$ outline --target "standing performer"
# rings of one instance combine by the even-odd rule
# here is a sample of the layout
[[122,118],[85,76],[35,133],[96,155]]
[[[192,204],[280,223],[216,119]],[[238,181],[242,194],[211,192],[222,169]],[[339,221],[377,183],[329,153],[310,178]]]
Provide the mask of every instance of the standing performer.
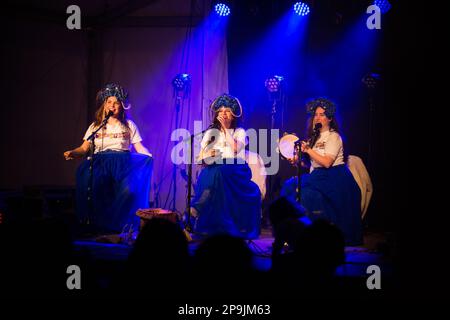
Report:
[[[310,116],[307,129],[309,141],[301,143],[301,151],[309,156],[311,163],[310,174],[303,175],[301,179],[301,204],[315,217],[324,218],[334,223],[343,232],[347,245],[362,245],[361,206],[361,192],[351,173],[345,164],[343,144],[335,117],[336,106],[333,102],[325,98],[317,98],[307,103],[307,109]],[[297,177],[287,180],[282,188],[281,195],[295,197],[295,188],[297,184]],[[296,163],[298,159],[290,159],[291,163]]]
[[238,122],[242,116],[242,107],[237,98],[227,94],[223,94],[214,100],[210,106],[214,119],[210,129],[206,131],[201,143],[201,151],[198,158],[208,164],[202,170],[195,186],[195,194],[191,208],[191,215],[198,218],[194,228],[195,232],[211,235],[224,233],[247,239],[253,239],[259,237],[261,216],[261,195],[258,185],[251,181],[252,173],[245,159],[246,132],[243,128],[238,127]]
[[[75,149],[64,152],[64,156],[66,160],[83,157],[91,153],[92,160],[85,160],[79,167],[77,171],[77,213],[82,222],[88,221],[100,232],[120,232],[125,225],[137,224],[136,209],[148,207],[149,195],[153,160],[152,156],[143,144],[138,128],[132,120],[128,119],[125,111],[130,108],[125,106],[128,95],[121,86],[114,84],[109,84],[97,94],[97,102],[98,108],[95,114],[95,121],[91,124],[86,133],[82,145]],[[100,126],[101,128],[90,141],[89,138]],[[138,154],[129,152],[133,145]],[[89,200],[89,196],[92,202],[90,207]],[[92,163],[92,173],[89,171]],[[92,179],[92,186],[89,180]]]

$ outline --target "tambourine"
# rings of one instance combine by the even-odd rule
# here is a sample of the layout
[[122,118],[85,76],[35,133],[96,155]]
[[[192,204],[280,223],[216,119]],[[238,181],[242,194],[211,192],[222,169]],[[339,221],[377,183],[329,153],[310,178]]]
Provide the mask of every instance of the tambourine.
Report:
[[294,156],[296,142],[300,139],[294,134],[289,134],[285,133],[282,138],[279,139],[278,146],[278,151],[281,155],[283,157],[287,159],[292,159]]

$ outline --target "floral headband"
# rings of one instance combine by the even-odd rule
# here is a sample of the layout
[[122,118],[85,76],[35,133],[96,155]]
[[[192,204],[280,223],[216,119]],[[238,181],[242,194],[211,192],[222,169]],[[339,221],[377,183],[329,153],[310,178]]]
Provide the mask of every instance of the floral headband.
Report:
[[320,98],[313,99],[307,102],[306,106],[307,110],[307,111],[310,115],[314,115],[317,108],[320,107],[324,109],[325,110],[325,114],[328,118],[332,118],[335,114],[336,110],[336,106],[332,101],[328,99],[323,97],[318,97]]
[[242,107],[238,99],[235,97],[224,93],[213,101],[210,107],[212,111],[217,112],[221,107],[230,108],[231,110],[232,115],[237,118],[242,116]]

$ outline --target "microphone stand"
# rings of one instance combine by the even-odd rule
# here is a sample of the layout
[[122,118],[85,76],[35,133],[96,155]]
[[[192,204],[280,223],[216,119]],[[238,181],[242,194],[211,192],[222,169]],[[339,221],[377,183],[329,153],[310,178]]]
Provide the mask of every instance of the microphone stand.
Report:
[[87,226],[91,224],[91,219],[93,212],[93,198],[92,200],[93,192],[93,175],[94,163],[95,141],[95,137],[96,133],[106,125],[108,120],[112,114],[111,110],[102,122],[100,126],[94,131],[92,133],[86,140],[91,141],[90,146],[90,155],[88,156],[89,162],[89,176],[87,192],[88,210],[86,222]]
[[[176,195],[177,191],[176,180],[176,175],[177,165],[174,163],[172,167],[172,182],[173,186],[172,187],[173,192],[172,197],[172,212],[176,212]],[[175,125],[175,129],[178,129],[179,114],[181,103],[181,98],[179,94],[177,93],[175,104],[176,114]]]
[[[192,176],[193,154],[193,142],[195,137],[203,134],[210,129],[214,128],[215,127],[211,124],[208,128],[200,132],[195,134],[191,134],[188,139],[189,139],[189,157],[190,157],[188,165],[188,169],[187,192],[186,206],[187,216],[187,225],[185,226],[188,231],[191,232],[193,231],[191,221],[191,213],[192,183]],[[187,139],[183,140],[186,141]]]
[[[275,127],[276,123],[277,105],[277,98],[273,97],[272,96],[273,102],[272,100],[271,117],[271,128],[270,126],[271,132]],[[267,202],[271,200],[273,196],[274,182],[273,175],[269,175],[268,178],[267,185],[268,183],[268,194],[265,199]],[[264,222],[268,225],[270,225],[269,223],[265,222],[264,221],[268,221],[268,218],[263,216],[263,224]]]
[[[294,147],[294,156],[297,155],[297,177],[296,196],[296,200],[300,205],[301,201],[301,186],[302,164],[302,156],[303,154],[301,150],[301,143],[302,141],[300,139],[295,142]],[[309,140],[309,144],[311,148],[313,147],[317,140],[320,134],[320,127],[315,128],[313,134]]]
[[276,105],[277,107],[276,99],[273,100],[273,101],[271,113],[271,129],[274,129],[275,125],[275,117],[277,112]]
[[[296,196],[296,200],[300,205],[301,201],[301,186],[302,164],[302,159],[301,142],[302,142],[300,139],[295,142],[294,149],[294,156],[297,155],[297,177]],[[317,126],[314,130],[313,134],[310,139],[309,142],[310,147],[312,148],[316,142],[320,134],[320,127],[322,126]]]
[[191,206],[192,190],[191,192],[192,184],[192,177],[193,147],[193,143],[194,135],[190,135],[189,140],[190,140],[189,145],[190,150],[189,151],[188,175],[187,185],[188,191],[187,189],[187,194],[186,205],[188,217],[187,220],[187,225],[186,227],[189,232],[194,231],[192,230],[191,217]]
[[300,139],[295,142],[294,149],[294,156],[297,155],[297,177],[296,196],[296,200],[300,205],[301,201],[301,185],[302,165],[301,161],[302,157],[301,146],[301,141]]

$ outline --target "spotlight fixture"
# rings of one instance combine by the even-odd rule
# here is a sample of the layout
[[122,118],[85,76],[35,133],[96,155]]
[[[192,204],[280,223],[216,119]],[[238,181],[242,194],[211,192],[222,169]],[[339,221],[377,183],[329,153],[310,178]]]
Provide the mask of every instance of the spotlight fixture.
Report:
[[191,84],[191,76],[185,73],[181,73],[176,75],[172,82],[173,87],[174,91],[174,96],[176,96],[179,98],[184,98],[182,99],[189,97]]
[[374,2],[373,4],[379,7],[382,14],[384,14],[390,10],[391,6],[391,5],[388,0],[374,0]]
[[222,2],[218,2],[218,3],[214,5],[214,9],[217,15],[222,16],[220,17],[229,16],[231,12],[229,5],[226,4]]
[[185,91],[190,88],[191,76],[188,74],[183,73],[176,75],[172,82],[172,84],[174,88],[175,91]]
[[284,81],[284,77],[283,76],[275,75],[266,79],[265,84],[265,86],[269,93],[278,93],[281,89],[282,85]]
[[367,73],[362,79],[362,81],[368,89],[374,89],[377,85],[379,82],[381,78],[380,74],[374,73]]
[[[273,102],[272,103],[271,116],[271,130],[278,126],[276,126],[276,118],[281,119],[281,124],[277,127],[283,128],[284,118],[284,108],[286,101],[285,91],[286,83],[283,76],[278,75],[274,75],[269,77],[265,81],[265,85],[268,95],[269,101]],[[277,114],[281,114],[278,117]]]
[[294,12],[298,15],[301,16],[305,16],[309,14],[310,10],[309,5],[303,2],[296,2],[293,7]]

